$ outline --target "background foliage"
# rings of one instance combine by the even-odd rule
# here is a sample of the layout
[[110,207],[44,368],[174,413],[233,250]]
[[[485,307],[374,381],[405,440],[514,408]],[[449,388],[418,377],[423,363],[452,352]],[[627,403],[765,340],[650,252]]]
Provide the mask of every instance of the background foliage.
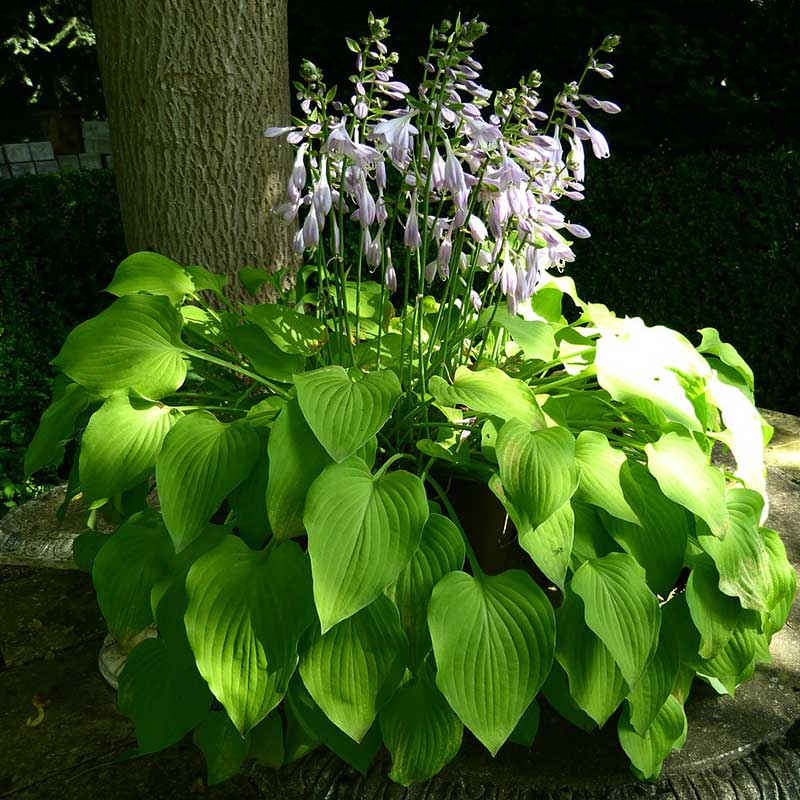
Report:
[[69,172],[0,182],[0,487],[5,486],[7,501],[13,501],[14,487],[21,489],[23,453],[50,398],[53,370],[48,365],[75,324],[97,313],[111,299],[101,293],[125,251],[112,174],[99,171],[94,172]]

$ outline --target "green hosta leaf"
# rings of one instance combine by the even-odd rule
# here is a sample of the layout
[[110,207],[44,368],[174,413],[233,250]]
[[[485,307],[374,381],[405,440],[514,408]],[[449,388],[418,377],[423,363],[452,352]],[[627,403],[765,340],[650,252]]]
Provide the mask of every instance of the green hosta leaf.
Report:
[[389,418],[402,390],[397,376],[389,370],[369,373],[355,381],[342,366],[332,365],[294,376],[299,403],[306,421],[328,453],[338,463],[352,455],[378,432]]
[[247,757],[250,746],[250,735],[242,736],[226,713],[222,712],[212,712],[195,730],[193,739],[195,744],[204,754],[207,764],[208,785],[212,786],[221,783],[238,774],[242,764]]
[[310,574],[307,559],[298,546],[291,542],[281,543],[267,551],[254,552],[236,537],[225,537],[218,546],[201,557],[188,572],[186,587],[189,600],[185,618],[187,634],[200,671],[213,693],[226,709],[238,730],[244,734],[261,721],[281,701],[298,661],[297,646],[299,638],[312,621]]
[[440,376],[432,376],[429,382],[429,389],[438,402],[446,406],[465,406],[475,412],[487,414],[504,419],[519,419],[529,427],[544,428],[546,424],[544,416],[536,401],[532,391],[523,381],[509,377],[506,373],[499,369],[491,367],[477,371],[473,371],[465,367],[459,367],[456,371],[453,383],[449,384]]
[[787,620],[795,597],[797,586],[797,576],[793,567],[787,558],[785,546],[776,532],[767,528],[760,529],[765,546],[769,553],[772,590],[768,599],[770,610],[764,629],[766,635],[771,635],[781,629]]
[[592,732],[598,727],[595,721],[580,708],[571,696],[568,676],[556,659],[543,686],[542,691],[548,703],[557,713],[576,727],[587,732]]
[[230,344],[250,361],[255,371],[267,378],[284,383],[291,383],[294,374],[302,372],[304,368],[306,359],[304,355],[290,354],[279,349],[259,326],[252,324],[243,325],[226,329],[224,336]]
[[239,420],[230,424],[219,422],[210,412],[196,411],[180,419],[172,428],[166,438],[156,464],[156,477],[164,520],[179,552],[198,535],[211,516],[231,492],[249,476],[260,454],[259,436],[249,424]]
[[609,535],[598,514],[598,509],[573,497],[571,503],[575,517],[575,524],[570,569],[574,572],[587,560],[600,558],[611,552],[616,552],[620,550],[613,538]]
[[513,743],[529,749],[531,748],[538,732],[541,714],[540,707],[535,699],[525,712],[514,730],[508,739]]
[[169,635],[164,639],[164,629],[159,639],[145,639],[131,652],[120,676],[118,702],[121,711],[134,721],[139,753],[157,752],[179,741],[208,716],[213,698],[207,685],[198,672],[182,628],[177,636],[174,632],[175,616],[179,623],[185,606],[184,593],[181,586],[179,591],[168,591],[158,608],[158,621]]
[[83,495],[88,502],[113,496],[138,484],[151,473],[166,436],[181,413],[163,405],[132,401],[126,395],[113,395],[91,417],[81,440],[79,468]]
[[[390,306],[388,295],[383,289],[382,285],[373,281],[361,281],[360,290],[355,282],[347,282],[345,288],[346,298],[349,312],[354,318],[357,311],[363,323],[364,319],[376,321],[385,319]],[[383,296],[383,307],[381,307],[381,300]]]
[[362,774],[366,774],[382,743],[380,730],[376,721],[359,743],[355,741],[331,722],[310,696],[298,674],[296,674],[287,693],[284,708],[288,723],[287,727],[291,737],[287,736],[287,757],[298,757],[303,751],[307,752],[321,743]]
[[772,584],[769,553],[758,530],[758,524],[763,503],[759,494],[753,490],[742,488],[732,488],[727,491],[727,508],[729,523],[726,535],[722,540],[703,531],[698,531],[698,540],[701,546],[711,557],[720,575],[719,588],[723,593],[739,599],[742,607],[758,611],[769,612],[769,601]]
[[68,383],[59,397],[54,397],[50,406],[44,411],[36,431],[25,453],[24,462],[24,474],[28,477],[46,465],[59,466],[63,460],[66,442],[74,435],[78,417],[87,410],[92,400],[92,395],[81,386],[75,383]]
[[263,285],[271,281],[271,275],[266,270],[254,267],[250,267],[246,266],[241,268],[238,273],[238,277],[241,284],[251,295],[256,296]]
[[588,561],[581,566],[572,578],[571,588],[584,602],[586,623],[611,652],[629,686],[634,687],[642,675],[657,646],[660,624],[659,602],[647,586],[644,569],[628,554],[612,553],[600,559]]
[[743,610],[738,600],[721,592],[719,588],[720,575],[709,557],[698,558],[693,564],[686,588],[686,598],[693,622],[701,637],[699,653],[702,658],[711,659],[726,646],[742,616]]
[[261,328],[278,348],[285,353],[304,356],[312,356],[323,347],[328,338],[328,332],[324,323],[312,316],[303,314],[279,304],[244,305],[243,309],[247,319]]
[[272,712],[260,723],[251,730],[248,757],[255,758],[257,764],[275,769],[283,765],[285,756],[282,719],[277,712]]
[[671,694],[680,670],[679,646],[669,626],[662,626],[658,647],[646,670],[629,695],[627,702],[630,712],[630,722],[638,734],[645,736],[657,718],[659,713]]
[[440,514],[432,513],[424,526],[419,546],[408,564],[386,590],[386,594],[392,599],[399,611],[401,623],[409,640],[409,662],[413,669],[420,664],[430,649],[431,643],[426,620],[427,609],[432,590],[441,577],[452,571],[459,570],[463,567],[465,556],[465,546],[461,535],[453,522]]
[[514,570],[495,576],[472,577],[462,572],[452,572],[442,578],[434,588],[428,610],[428,621],[438,670],[437,685],[461,720],[494,756],[508,738],[541,687],[551,667],[555,642],[555,624],[552,606],[542,591],[527,573]]
[[598,506],[614,517],[638,525],[639,520],[625,498],[620,482],[620,469],[627,461],[624,453],[610,445],[607,438],[601,433],[593,431],[584,431],[577,437],[576,444],[575,457],[580,469],[580,476],[577,497],[582,501]]
[[728,523],[725,502],[725,478],[719,469],[709,465],[708,460],[693,438],[675,433],[668,433],[660,438],[657,442],[646,446],[649,470],[657,480],[661,489],[667,497],[685,507],[705,521],[715,536],[724,537]]
[[206,291],[212,291],[219,297],[224,297],[223,291],[228,282],[228,278],[225,274],[214,273],[200,266],[194,265],[185,267],[185,270],[191,277],[195,292]]
[[698,331],[702,336],[701,344],[697,348],[698,352],[716,355],[723,362],[738,372],[751,392],[754,390],[754,376],[752,370],[733,346],[720,340],[718,331],[714,328],[703,328]]
[[557,631],[556,658],[568,677],[571,700],[602,727],[628,693],[629,689],[610,651],[585,623],[584,604],[576,594],[569,592],[556,613],[556,627]]
[[566,574],[570,563],[575,523],[575,517],[570,501],[568,501],[536,528],[524,530],[519,536],[519,544],[531,557],[539,569],[555,584],[563,590]]
[[501,481],[508,502],[513,506],[520,534],[541,525],[567,502],[575,491],[578,481],[578,471],[575,459],[575,440],[567,429],[556,427],[538,431],[531,431],[528,426],[517,420],[508,420],[498,435],[496,450]]
[[433,670],[427,666],[421,670],[416,678],[399,689],[380,713],[380,726],[386,746],[392,756],[392,766],[389,776],[392,780],[404,786],[427,780],[442,770],[457,754],[461,745],[464,726],[450,708],[445,699],[436,687]]
[[754,671],[757,661],[769,661],[768,639],[761,631],[761,620],[756,612],[746,611],[742,616],[737,627],[726,645],[714,658],[701,663],[697,669],[697,673],[708,678],[716,690],[734,696],[736,687],[751,677]]
[[89,391],[103,396],[130,389],[149,399],[156,399],[175,392],[184,382],[187,370],[184,358],[185,347],[179,337],[183,323],[181,315],[165,296],[131,295],[120,298],[100,314],[76,327],[68,336],[61,350],[52,363]]
[[681,334],[662,326],[648,327],[638,318],[614,321],[602,330],[602,335],[597,342],[595,361],[598,382],[616,401],[629,402],[638,407],[641,401],[649,401],[669,420],[682,424],[691,430],[704,430],[695,408],[687,393],[692,382],[697,379],[702,380],[710,376],[710,367]]
[[673,749],[680,749],[686,736],[687,721],[683,707],[675,697],[670,696],[644,736],[640,736],[632,726],[627,705],[624,709],[618,724],[618,733],[620,742],[631,762],[633,772],[639,779],[656,781],[660,775],[663,762]]
[[527,320],[517,316],[512,316],[503,308],[499,308],[496,313],[493,327],[502,327],[509,333],[514,341],[522,350],[526,358],[530,360],[541,360],[547,362],[553,358],[556,348],[555,339],[551,325],[544,321]]
[[429,514],[424,485],[418,477],[408,472],[398,471],[373,476],[361,458],[353,457],[344,463],[329,465],[314,482],[308,492],[304,517],[314,581],[314,598],[323,633],[369,604],[399,575],[419,546],[422,530]]
[[303,512],[309,487],[331,460],[307,424],[296,399],[286,403],[275,422],[270,435],[268,451],[269,459],[269,478],[266,497],[268,516],[273,531],[278,538],[287,538],[304,534]]
[[189,274],[181,265],[169,258],[153,252],[142,251],[131,254],[120,263],[111,282],[105,291],[118,297],[140,293],[167,296],[172,304],[180,303],[186,296],[194,293],[195,286]]
[[161,639],[146,639],[137,645],[129,655],[119,680],[118,704],[121,712],[134,721],[139,754],[145,754],[160,751],[178,742],[208,715],[213,698],[205,682],[199,675],[193,661],[173,652]]
[[251,548],[256,549],[263,547],[271,533],[267,514],[266,497],[269,470],[268,447],[268,428],[256,428],[260,441],[260,453],[250,474],[227,498],[235,514],[236,526],[241,537]]
[[99,606],[111,631],[118,640],[123,641],[146,628],[154,621],[150,601],[150,594],[154,585],[171,571],[175,557],[171,540],[157,515],[143,515],[122,525],[109,539],[96,556],[92,570],[93,581]]
[[737,388],[721,381],[715,374],[709,383],[708,396],[711,401],[720,411],[727,430],[711,435],[725,443],[735,458],[737,467],[735,475],[743,480],[747,486],[759,492],[766,501],[766,473],[764,463],[764,453],[765,445],[762,428],[762,418],[752,402]]
[[91,574],[93,567],[94,561],[101,548],[111,539],[108,535],[91,531],[87,531],[77,536],[73,541],[72,549],[73,553],[73,559],[77,567],[82,571]]
[[601,511],[600,516],[604,521],[606,529],[620,546],[640,563],[646,571],[648,583],[653,591],[665,598],[673,588],[682,569],[689,532],[689,516],[686,509],[668,499],[661,490],[657,482],[643,466],[635,462],[630,462],[622,466],[620,473],[620,481],[626,501],[635,512],[640,524],[634,525],[606,515]]
[[301,657],[299,672],[305,685],[313,699],[331,721],[355,741],[360,743],[374,722],[378,712],[392,696],[403,677],[407,656],[407,640],[400,623],[397,610],[390,599],[380,594],[374,602],[340,623],[323,635],[317,637]]

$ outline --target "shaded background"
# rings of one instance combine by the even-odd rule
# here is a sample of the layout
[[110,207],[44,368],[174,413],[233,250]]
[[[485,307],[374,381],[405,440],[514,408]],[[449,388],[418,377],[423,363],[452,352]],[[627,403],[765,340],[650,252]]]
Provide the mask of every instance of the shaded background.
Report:
[[[577,262],[569,267],[582,296],[653,324],[667,324],[699,342],[696,329],[717,326],[724,340],[733,342],[755,369],[759,405],[800,415],[800,345],[794,321],[800,304],[800,61],[796,50],[800,19],[797,0],[672,0],[650,4],[625,0],[554,2],[534,1],[409,3],[290,1],[290,67],[296,76],[302,58],[311,58],[347,98],[353,62],[342,38],[364,32],[368,10],[390,18],[393,46],[401,53],[398,75],[415,85],[431,25],[446,17],[480,15],[491,27],[477,49],[488,88],[505,88],[534,68],[542,71],[545,108],[562,83],[579,77],[588,50],[610,32],[622,35],[622,46],[611,56],[617,77],[611,81],[590,75],[587,92],[620,103],[624,113],[611,117],[595,111],[591,118],[610,140],[612,159],[588,163],[587,201],[561,208],[593,231],[593,238],[576,243]],[[108,303],[100,291],[125,253],[112,174],[67,172],[0,182],[0,490],[11,504],[32,488],[21,479],[21,455],[49,395],[52,376],[48,364],[69,329]],[[88,0],[4,0],[0,13],[0,143],[43,138],[44,122],[57,113],[72,113],[86,119],[105,117]]]

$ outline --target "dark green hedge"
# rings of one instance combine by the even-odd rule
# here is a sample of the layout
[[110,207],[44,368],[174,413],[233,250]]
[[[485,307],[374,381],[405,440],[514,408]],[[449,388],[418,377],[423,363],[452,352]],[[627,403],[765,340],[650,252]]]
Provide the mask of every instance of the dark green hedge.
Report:
[[26,177],[0,182],[0,489],[5,488],[7,502],[12,500],[15,487],[22,479],[22,456],[43,409],[49,401],[53,373],[48,364],[72,326],[98,312],[108,301],[101,291],[108,283],[114,268],[125,252],[112,174],[102,171],[76,172]]
[[[593,238],[575,244],[579,259],[569,268],[583,297],[606,304],[619,313],[643,317],[648,324],[669,324],[697,341],[696,328],[716,326],[724,339],[735,344],[756,371],[758,403],[764,406],[800,414],[800,339],[794,326],[800,303],[800,157],[794,153],[745,157],[714,155],[593,162],[589,166],[586,201],[568,209],[571,217],[592,229]],[[22,452],[49,397],[52,372],[48,365],[69,330],[109,301],[100,293],[125,252],[112,174],[98,171],[23,178],[0,182],[0,496],[3,480],[21,481]]]
[[586,200],[569,209],[575,220],[587,224],[594,236],[576,244],[577,261],[569,267],[582,297],[606,304],[620,315],[642,316],[646,323],[672,326],[699,343],[698,327],[717,327],[723,339],[734,344],[755,370],[758,405],[800,415],[800,336],[796,326],[800,303],[800,153],[782,153],[770,155],[733,156],[720,154],[594,162],[588,165]]

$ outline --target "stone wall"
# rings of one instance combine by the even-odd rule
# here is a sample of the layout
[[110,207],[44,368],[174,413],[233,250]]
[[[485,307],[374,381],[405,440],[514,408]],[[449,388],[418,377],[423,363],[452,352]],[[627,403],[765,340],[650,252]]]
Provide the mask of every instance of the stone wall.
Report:
[[0,178],[6,178],[27,175],[52,173],[65,169],[107,169],[113,166],[110,133],[107,121],[87,121],[82,124],[84,152],[73,154],[55,156],[50,141],[27,142],[7,144],[0,146]]

